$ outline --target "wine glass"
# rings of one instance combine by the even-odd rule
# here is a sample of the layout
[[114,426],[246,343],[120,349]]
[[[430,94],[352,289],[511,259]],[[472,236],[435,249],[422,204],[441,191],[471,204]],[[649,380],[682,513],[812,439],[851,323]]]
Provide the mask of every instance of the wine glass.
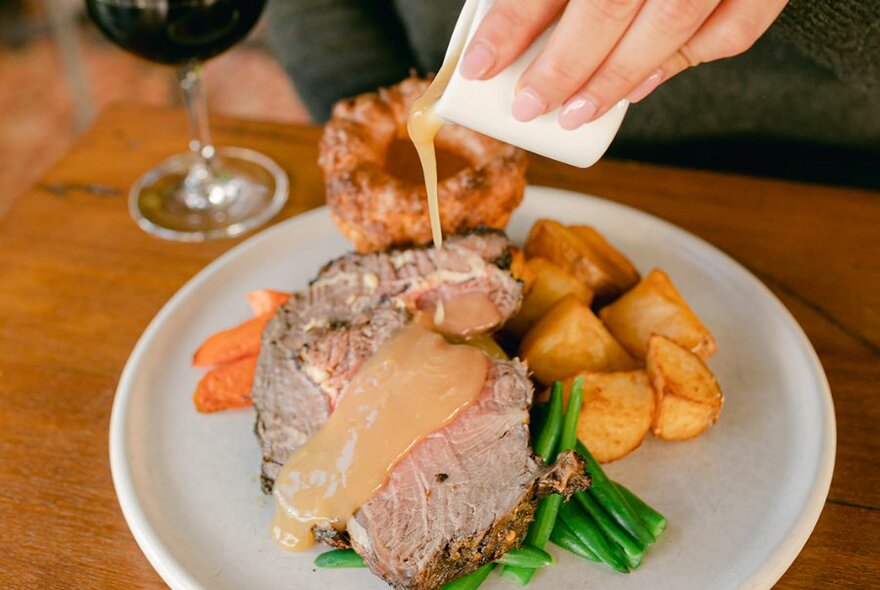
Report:
[[280,210],[287,198],[288,177],[273,160],[253,150],[235,147],[216,147],[211,143],[205,99],[200,78],[203,61],[224,51],[247,35],[259,19],[266,0],[86,0],[88,13],[106,37],[126,50],[149,60],[178,67],[178,76],[191,131],[190,152],[170,157],[140,177],[130,191],[129,210],[142,229],[163,238],[185,241],[197,241],[238,235],[268,221]]

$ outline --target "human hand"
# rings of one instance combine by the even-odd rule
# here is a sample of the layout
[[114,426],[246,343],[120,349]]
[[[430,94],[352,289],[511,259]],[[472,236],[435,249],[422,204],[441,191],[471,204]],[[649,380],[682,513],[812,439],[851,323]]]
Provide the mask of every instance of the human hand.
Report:
[[743,53],[765,32],[787,4],[787,0],[496,0],[480,24],[462,59],[461,74],[467,79],[489,79],[509,65],[561,14],[558,24],[543,49],[520,77],[511,112],[519,121],[528,121],[562,105],[558,123],[565,129],[573,129],[600,116],[624,97],[637,103],[664,82],[688,67]]

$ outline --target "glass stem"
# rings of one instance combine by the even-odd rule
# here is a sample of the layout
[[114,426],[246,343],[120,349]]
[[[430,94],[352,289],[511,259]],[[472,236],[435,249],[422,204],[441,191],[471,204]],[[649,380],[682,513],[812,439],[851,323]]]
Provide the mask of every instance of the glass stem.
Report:
[[178,76],[191,133],[190,149],[208,165],[213,159],[215,152],[211,139],[208,119],[207,104],[201,81],[202,64],[198,62],[190,62],[179,69]]
[[225,206],[230,198],[225,190],[215,190],[219,178],[216,166],[215,149],[211,141],[206,99],[201,82],[201,62],[190,62],[180,68],[178,76],[190,128],[190,149],[196,158],[184,179],[180,196],[188,209],[204,211]]

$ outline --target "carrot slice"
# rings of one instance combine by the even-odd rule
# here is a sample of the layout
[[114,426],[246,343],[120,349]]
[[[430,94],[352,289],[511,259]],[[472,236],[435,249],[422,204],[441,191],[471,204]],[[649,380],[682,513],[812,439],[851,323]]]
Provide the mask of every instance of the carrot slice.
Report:
[[196,408],[199,412],[208,413],[226,409],[247,407],[252,405],[251,390],[257,363],[257,356],[250,356],[236,361],[218,366],[207,372],[199,383],[193,398]]
[[256,316],[275,311],[280,306],[286,302],[290,297],[289,293],[282,292],[269,289],[262,289],[249,292],[246,295],[249,304]]
[[260,338],[266,324],[273,316],[274,312],[268,312],[246,321],[237,326],[214,334],[208,337],[194,354],[192,362],[194,366],[207,366],[235,361],[244,357],[255,356],[259,353]]

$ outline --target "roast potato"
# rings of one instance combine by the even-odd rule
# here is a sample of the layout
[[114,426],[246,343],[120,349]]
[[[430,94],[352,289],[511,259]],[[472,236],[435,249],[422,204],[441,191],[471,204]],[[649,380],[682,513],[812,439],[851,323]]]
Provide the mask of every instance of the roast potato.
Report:
[[611,371],[637,368],[637,363],[611,335],[602,323],[593,313],[590,308],[574,295],[568,295],[560,301],[530,329],[520,344],[519,356],[525,360],[537,379],[546,385],[581,371]]
[[566,269],[591,289],[597,298],[605,299],[616,296],[634,286],[639,281],[639,274],[629,260],[611,245],[593,228],[586,226],[575,226],[567,227],[553,220],[542,219],[533,224],[524,249],[527,258],[543,257]]
[[695,437],[717,421],[723,405],[723,395],[717,381],[711,371],[697,355],[663,335],[652,335],[649,341],[647,357],[647,372],[653,389],[657,407],[652,426],[654,436],[668,440],[683,440]]
[[662,334],[704,359],[708,358],[717,350],[713,336],[687,304],[674,286],[666,273],[655,268],[634,288],[619,299],[601,310],[600,316],[611,333],[635,358],[644,359],[647,353],[648,341],[652,334]]
[[[651,427],[655,409],[655,397],[645,371],[639,371],[604,373],[588,372],[578,374],[584,378],[583,393],[583,404],[578,424],[578,436],[598,461],[603,463],[620,459],[634,450],[641,444]],[[575,377],[564,380],[564,397],[566,404]]]
[[531,283],[525,295],[520,311],[509,321],[505,327],[508,332],[516,337],[522,337],[535,322],[542,317],[559,301],[567,295],[573,295],[585,305],[589,305],[592,300],[592,293],[588,287],[577,279],[569,272],[546,259],[538,257],[525,261],[524,268],[520,273],[530,278]]

